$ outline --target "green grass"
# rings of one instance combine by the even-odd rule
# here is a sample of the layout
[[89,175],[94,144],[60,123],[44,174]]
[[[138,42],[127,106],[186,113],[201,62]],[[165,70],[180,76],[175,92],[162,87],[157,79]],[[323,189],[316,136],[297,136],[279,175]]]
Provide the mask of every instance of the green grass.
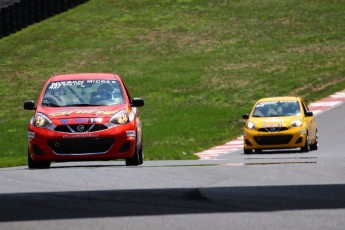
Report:
[[145,106],[140,110],[143,123],[145,156],[146,160],[159,159],[196,159],[194,153],[225,142],[241,135],[243,122],[240,115],[249,111],[254,101],[261,97],[283,95],[298,95],[310,102],[345,88],[345,0],[288,0],[154,0],[91,0],[85,4],[25,29],[15,34],[0,40],[0,104],[0,166],[25,165],[27,142],[26,126],[33,112],[22,111],[23,100],[36,99],[46,79],[51,75],[75,72],[117,72],[122,76],[133,96],[145,98]]

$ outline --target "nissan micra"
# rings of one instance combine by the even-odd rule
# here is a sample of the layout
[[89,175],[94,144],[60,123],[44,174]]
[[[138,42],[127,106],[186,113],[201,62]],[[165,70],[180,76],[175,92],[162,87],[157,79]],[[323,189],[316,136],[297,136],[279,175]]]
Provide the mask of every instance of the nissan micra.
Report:
[[139,165],[143,163],[142,127],[138,107],[145,105],[142,98],[132,98],[128,90],[119,75],[110,73],[79,73],[54,76],[47,80],[40,94],[37,104],[32,100],[24,102],[24,109],[35,111],[28,125],[28,169],[41,168],[49,168],[52,161],[106,160],[117,159],[125,159],[126,165]]
[[243,136],[244,142],[244,153],[249,154],[253,152],[260,153],[264,150],[273,149],[288,149],[299,148],[301,152],[307,152],[310,150],[318,150],[318,131],[316,122],[314,119],[313,114],[309,109],[301,97],[284,96],[286,97],[275,97],[263,98],[257,101],[249,114],[245,114],[241,117],[246,120]]

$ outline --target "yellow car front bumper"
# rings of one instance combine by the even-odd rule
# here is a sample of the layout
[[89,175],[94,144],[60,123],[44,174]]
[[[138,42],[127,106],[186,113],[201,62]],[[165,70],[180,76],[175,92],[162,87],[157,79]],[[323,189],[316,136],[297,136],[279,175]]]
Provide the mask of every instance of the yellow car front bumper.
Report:
[[295,148],[299,148],[305,146],[305,142],[307,141],[307,132],[305,128],[293,128],[285,131],[277,132],[270,132],[266,131],[266,132],[254,130],[244,129],[244,149],[276,149]]

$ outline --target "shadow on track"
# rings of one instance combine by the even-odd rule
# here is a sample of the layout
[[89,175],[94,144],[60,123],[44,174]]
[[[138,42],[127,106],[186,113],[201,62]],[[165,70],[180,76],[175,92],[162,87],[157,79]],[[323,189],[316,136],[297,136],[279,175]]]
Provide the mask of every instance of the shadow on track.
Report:
[[120,190],[65,192],[23,193],[15,194],[0,194],[0,222],[15,221],[41,220],[85,218],[112,217],[158,215],[212,213],[277,211],[288,210],[333,209],[345,209],[345,185],[340,184],[338,185],[312,185],[290,186],[269,186],[235,187],[196,188],[166,189]]

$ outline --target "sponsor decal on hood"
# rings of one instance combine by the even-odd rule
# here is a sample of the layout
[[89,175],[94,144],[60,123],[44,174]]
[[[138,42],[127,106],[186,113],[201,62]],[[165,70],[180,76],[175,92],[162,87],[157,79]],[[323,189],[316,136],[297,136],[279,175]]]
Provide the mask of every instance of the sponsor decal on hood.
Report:
[[89,114],[96,115],[114,115],[119,110],[104,111],[106,110],[60,110],[62,111],[58,111],[48,114],[49,116],[53,116],[53,117],[57,116],[61,116],[78,115],[91,115]]

